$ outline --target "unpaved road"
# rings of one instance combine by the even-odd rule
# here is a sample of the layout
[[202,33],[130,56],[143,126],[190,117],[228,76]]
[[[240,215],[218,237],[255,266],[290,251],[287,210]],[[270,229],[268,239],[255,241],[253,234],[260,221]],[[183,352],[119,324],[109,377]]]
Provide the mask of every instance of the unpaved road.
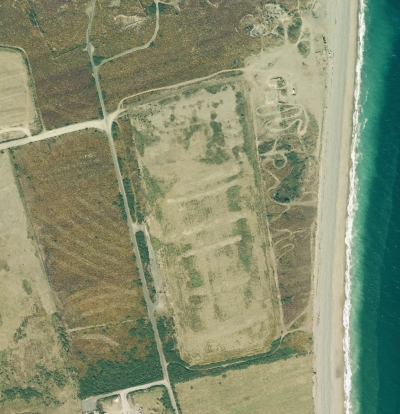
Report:
[[[150,299],[139,251],[135,235],[138,226],[132,222],[130,211],[125,190],[123,183],[111,130],[112,124],[109,123],[100,85],[98,74],[98,67],[94,64],[93,54],[94,48],[90,42],[90,34],[95,8],[96,0],[93,0],[86,37],[87,45],[87,51],[89,55],[96,87],[99,96],[104,118],[105,131],[107,135],[118,183],[119,190],[123,197],[124,205],[127,215],[128,225],[133,244],[143,289],[145,299],[149,314],[149,318],[151,322],[155,337],[158,352],[163,373],[164,383],[168,391],[171,402],[176,413],[179,413],[175,399],[169,379],[166,358],[162,346],[156,322],[154,314],[154,306]],[[155,0],[156,5],[157,23],[158,21],[158,0]],[[150,45],[151,41],[141,48],[143,49]]]
[[87,128],[92,128],[104,130],[106,129],[105,125],[104,120],[94,120],[70,125],[60,128],[46,131],[34,136],[29,136],[26,138],[11,140],[4,142],[0,143],[0,150],[16,147],[34,142],[56,137],[65,134],[69,133],[83,130]]

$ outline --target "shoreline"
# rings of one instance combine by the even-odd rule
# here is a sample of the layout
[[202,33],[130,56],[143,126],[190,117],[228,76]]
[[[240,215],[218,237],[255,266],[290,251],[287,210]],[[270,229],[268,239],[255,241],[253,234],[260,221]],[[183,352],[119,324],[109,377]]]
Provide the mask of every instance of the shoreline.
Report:
[[345,242],[348,200],[349,196],[353,120],[358,31],[358,2],[354,1],[346,5],[342,2],[331,2],[327,1],[328,46],[333,53],[332,66],[330,62],[327,77],[327,92],[322,141],[318,214],[316,245],[314,293],[314,371],[316,375],[314,381],[314,394],[315,414],[341,414],[345,412],[344,373],[344,362],[343,341],[344,335],[343,314],[345,298],[346,246]]

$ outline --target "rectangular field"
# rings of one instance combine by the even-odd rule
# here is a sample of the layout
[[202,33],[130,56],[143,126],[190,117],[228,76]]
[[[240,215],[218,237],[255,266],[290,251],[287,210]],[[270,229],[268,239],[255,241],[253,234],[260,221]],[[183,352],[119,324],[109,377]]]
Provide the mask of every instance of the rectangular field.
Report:
[[149,320],[138,271],[121,201],[108,143],[105,135],[94,130],[88,130],[67,135],[54,140],[44,141],[18,148],[13,151],[15,167],[18,172],[26,204],[40,248],[46,271],[57,300],[80,378],[81,396],[95,395],[144,383],[161,378],[161,370],[153,333]]
[[37,250],[13,173],[13,167],[8,154],[3,152],[0,156],[0,327],[0,410],[1,414],[22,413],[63,414],[80,414],[80,405],[77,396],[78,390],[70,356],[63,344],[53,299]]
[[151,211],[148,221],[154,248],[156,249],[166,285],[167,299],[173,310],[181,358],[190,364],[203,364],[255,353],[268,351],[271,343],[279,334],[279,310],[276,297],[276,288],[272,272],[269,267],[267,229],[264,219],[265,215],[258,185],[259,173],[251,129],[244,120],[247,115],[241,82],[231,78],[172,92],[158,100],[141,101],[128,107],[134,131],[134,137]]
[[0,103],[0,142],[9,139],[15,139],[27,134],[20,130],[11,130],[19,127],[27,130],[31,129],[32,134],[37,133],[40,129],[40,122],[36,111],[32,93],[28,69],[20,51],[13,49],[0,47],[0,94],[1,98]]
[[184,414],[201,414],[205,413],[222,414],[240,414],[244,413],[261,414],[310,414],[314,412],[312,390],[313,385],[312,356],[308,355],[263,365],[257,365],[251,366],[244,370],[229,371],[219,376],[205,377],[187,382],[176,384],[175,388],[181,409]]

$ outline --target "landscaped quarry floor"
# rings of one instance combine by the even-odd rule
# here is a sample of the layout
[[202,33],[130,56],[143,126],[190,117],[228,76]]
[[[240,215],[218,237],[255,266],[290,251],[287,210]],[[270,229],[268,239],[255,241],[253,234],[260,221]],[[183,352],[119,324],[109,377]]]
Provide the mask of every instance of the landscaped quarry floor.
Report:
[[182,359],[192,364],[202,364],[269,350],[271,343],[279,334],[279,308],[277,304],[275,282],[268,258],[268,233],[260,190],[257,186],[259,175],[253,136],[244,119],[246,110],[242,82],[233,80],[227,82],[222,80],[211,84],[198,85],[167,95],[156,101],[151,101],[130,107],[129,112],[134,129],[133,137],[140,156],[140,164],[152,212],[148,220],[150,234],[160,262],[161,271],[165,279],[168,302],[173,307],[179,347]]

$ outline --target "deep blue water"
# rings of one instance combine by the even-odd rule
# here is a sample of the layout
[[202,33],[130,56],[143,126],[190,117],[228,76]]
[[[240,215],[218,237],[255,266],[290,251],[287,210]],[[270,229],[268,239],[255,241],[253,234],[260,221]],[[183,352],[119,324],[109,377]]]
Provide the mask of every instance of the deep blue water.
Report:
[[364,62],[362,70],[360,123],[364,124],[361,130],[358,152],[360,156],[356,172],[358,180],[358,208],[355,219],[354,232],[352,283],[351,346],[353,385],[351,398],[354,414],[400,414],[400,0],[366,0],[367,9],[365,15],[366,33],[365,37]]

